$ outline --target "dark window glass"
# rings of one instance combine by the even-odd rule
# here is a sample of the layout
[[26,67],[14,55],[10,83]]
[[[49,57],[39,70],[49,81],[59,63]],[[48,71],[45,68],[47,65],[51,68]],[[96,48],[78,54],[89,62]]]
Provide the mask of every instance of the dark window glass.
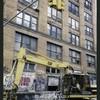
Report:
[[91,2],[87,1],[89,0],[84,0],[84,7],[90,10],[92,10],[92,6]]
[[60,21],[61,23],[62,15],[61,11],[59,11],[56,9],[52,7],[48,7],[48,16],[58,21],[59,23]]
[[48,73],[52,73],[59,74],[60,72],[60,70],[55,68],[46,67],[46,72]]
[[95,57],[87,54],[87,66],[90,67],[95,67]]
[[85,26],[85,34],[88,36],[93,38],[93,29],[87,26]]
[[[23,12],[21,13],[18,15],[17,15],[16,19],[16,23],[29,28],[34,29],[32,30],[37,30],[37,18],[34,17]],[[18,10],[17,13],[19,12]]]
[[69,9],[69,12],[73,13],[74,15],[79,16],[79,7],[77,6],[71,2],[69,2],[69,7],[68,5]]
[[24,70],[25,71],[29,72],[27,71],[34,72],[35,71],[34,66],[35,68],[35,64],[29,63],[25,63]]
[[84,17],[85,21],[90,22],[88,23],[92,23],[92,15],[88,14],[90,13],[84,12]]
[[80,64],[81,62],[80,52],[70,49],[69,50],[69,56],[72,63],[76,64]]
[[79,22],[70,17],[69,18],[69,22],[68,23],[70,28],[72,28],[78,31],[79,31]]
[[38,8],[39,3],[38,5],[39,1],[40,0],[18,0],[19,2],[26,6],[27,5],[33,2],[34,1],[34,2],[30,7],[34,9]]
[[19,50],[21,46],[22,47],[25,47],[34,51],[38,50],[37,49],[37,39],[26,35],[24,35],[20,33],[16,32],[15,37],[15,47],[14,45],[15,49],[15,50]]
[[52,58],[60,60],[62,60],[62,53],[61,50],[62,52],[62,47],[55,44],[49,43],[47,43],[47,55]]
[[76,35],[70,32],[69,33],[69,43],[79,46],[80,43],[79,36]]
[[47,24],[48,34],[49,35],[57,39],[61,39],[62,38],[62,34],[60,33],[62,33],[61,28],[59,28],[53,25],[49,24]]
[[90,50],[94,50],[93,46],[93,42],[92,42],[88,40],[86,40],[86,49]]
[[97,84],[96,81],[96,75],[97,74],[93,73],[88,72],[89,77],[90,81],[91,86],[92,85],[96,85]]

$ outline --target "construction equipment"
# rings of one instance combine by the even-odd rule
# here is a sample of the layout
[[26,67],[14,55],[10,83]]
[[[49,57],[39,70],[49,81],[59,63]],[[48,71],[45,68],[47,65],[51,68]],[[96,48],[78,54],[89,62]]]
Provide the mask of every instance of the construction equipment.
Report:
[[[19,88],[20,83],[22,74],[25,67],[25,64],[29,62],[33,64],[37,64],[44,65],[46,67],[56,68],[64,71],[64,73],[62,73],[60,77],[60,81],[62,81],[62,85],[59,86],[62,87],[62,90],[58,90],[62,93],[62,97],[65,98],[69,99],[67,100],[77,99],[84,100],[88,98],[88,99],[97,97],[95,93],[92,93],[92,91],[90,87],[89,78],[89,76],[81,73],[74,73],[74,69],[70,66],[69,67],[69,63],[55,60],[43,55],[36,52],[34,52],[28,49],[22,48],[20,48],[20,50],[16,60],[10,74],[7,77],[7,74],[4,80],[4,96],[5,100],[17,100],[17,98],[16,94]],[[35,90],[34,93],[36,92]],[[5,81],[6,79],[6,83]],[[30,100],[29,98],[28,100]],[[34,81],[35,83],[35,80]]]

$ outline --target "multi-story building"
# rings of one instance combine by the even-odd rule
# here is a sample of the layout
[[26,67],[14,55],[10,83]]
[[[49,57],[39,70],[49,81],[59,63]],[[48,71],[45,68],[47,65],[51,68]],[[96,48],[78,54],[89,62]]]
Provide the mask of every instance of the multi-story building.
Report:
[[[96,80],[96,51],[97,53],[96,44],[96,22],[95,17],[96,19],[95,2],[97,0],[65,0],[64,5],[64,11],[59,11],[53,7],[49,7],[48,4],[48,0],[37,0],[33,5],[29,7],[18,15],[4,27],[4,72],[6,67],[8,72],[11,70],[12,66],[17,54],[18,54],[19,48],[23,46],[28,48],[34,51],[36,51],[42,54],[50,57],[54,59],[66,62],[69,62],[72,67],[73,67],[75,71],[79,71],[90,74],[90,78],[91,84],[95,84]],[[34,0],[4,0],[4,23],[15,15],[21,10],[29,4],[29,3]],[[36,66],[37,71],[36,73],[42,74],[45,76],[48,74],[52,73],[56,75],[59,75],[60,71],[57,69],[49,68],[41,66]],[[49,86],[48,89],[50,89]],[[28,66],[27,69],[29,68]]]

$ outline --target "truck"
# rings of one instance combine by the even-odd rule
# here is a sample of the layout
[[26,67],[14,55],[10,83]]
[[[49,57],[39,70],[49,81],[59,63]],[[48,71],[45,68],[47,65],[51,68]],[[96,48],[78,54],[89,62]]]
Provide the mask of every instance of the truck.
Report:
[[[61,61],[56,60],[48,57],[37,52],[32,51],[26,48],[21,47],[20,49],[17,57],[10,73],[11,74],[4,74],[4,82],[3,87],[4,91],[3,94],[4,100],[89,100],[93,98],[96,98],[96,86],[95,88],[91,88],[88,74],[80,73],[75,73],[73,68],[71,67],[69,63]],[[45,67],[55,68],[61,71],[60,75],[59,76],[54,74],[48,75],[46,79],[40,74],[37,78],[36,75],[36,70],[35,68],[39,65],[41,65]],[[48,87],[48,91],[44,88]],[[28,67],[29,71],[27,73],[27,69]],[[92,90],[95,89],[94,91]]]

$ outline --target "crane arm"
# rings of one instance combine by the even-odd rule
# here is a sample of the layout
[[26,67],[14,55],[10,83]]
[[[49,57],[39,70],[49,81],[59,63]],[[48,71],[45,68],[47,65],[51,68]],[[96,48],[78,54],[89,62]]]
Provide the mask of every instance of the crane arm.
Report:
[[[43,55],[36,52],[30,50],[31,52],[31,54],[27,54],[25,48],[21,48],[20,50],[21,54],[20,57],[25,59],[27,61],[35,63],[46,66],[54,68],[65,68],[70,64],[66,62],[67,63],[64,62],[55,60]],[[23,54],[22,55],[22,53],[23,53]]]

